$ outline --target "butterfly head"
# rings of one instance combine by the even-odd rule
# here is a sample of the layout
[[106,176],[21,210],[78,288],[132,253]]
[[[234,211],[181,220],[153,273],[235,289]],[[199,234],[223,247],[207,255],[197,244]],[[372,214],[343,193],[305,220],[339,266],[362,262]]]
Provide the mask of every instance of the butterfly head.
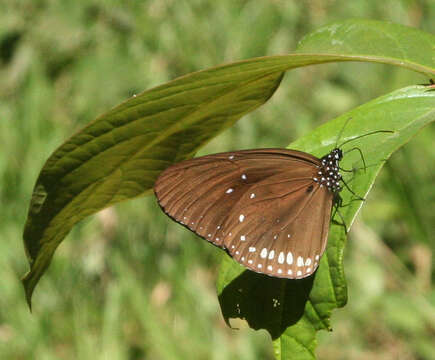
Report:
[[320,184],[320,186],[326,186],[331,192],[336,193],[342,190],[340,183],[341,177],[339,170],[339,163],[343,156],[342,150],[339,148],[334,148],[331,152],[321,158],[321,165],[317,174],[313,179],[316,182]]

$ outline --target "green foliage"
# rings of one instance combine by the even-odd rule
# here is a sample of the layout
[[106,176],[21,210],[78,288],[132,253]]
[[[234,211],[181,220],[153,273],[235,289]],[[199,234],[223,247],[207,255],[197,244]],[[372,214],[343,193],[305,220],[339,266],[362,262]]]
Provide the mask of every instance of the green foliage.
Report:
[[[194,354],[199,358],[271,358],[266,332],[230,331],[223,326],[212,285],[219,252],[164,219],[151,198],[119,204],[76,226],[57,252],[49,271],[40,285],[33,317],[26,310],[18,280],[25,268],[23,252],[19,242],[32,187],[43,163],[62,140],[107,109],[138,92],[192,71],[222,63],[256,56],[291,52],[302,36],[330,22],[356,16],[391,20],[432,32],[434,7],[428,2],[310,2],[309,6],[299,2],[166,2],[161,0],[120,4],[116,2],[24,2],[20,6],[8,1],[0,15],[0,113],[0,201],[3,210],[0,219],[1,282],[0,289],[0,354],[2,358],[95,358],[97,353],[100,358],[186,358]],[[392,157],[381,174],[352,230],[345,261],[351,302],[335,315],[332,334],[320,333],[319,359],[374,357],[385,359],[401,357],[430,359],[433,352],[430,317],[434,299],[430,281],[431,267],[425,259],[431,252],[434,214],[427,210],[433,202],[433,172],[428,165],[434,162],[433,128],[427,127],[417,138]],[[269,104],[246,117],[207,145],[203,153],[253,147],[284,146],[313,127],[379,95],[410,84],[427,82],[427,78],[392,67],[343,63],[339,65],[319,66],[289,72]]]
[[[315,345],[315,331],[322,329],[330,329],[329,319],[333,309],[344,306],[347,301],[347,292],[342,261],[346,236],[341,225],[332,223],[326,252],[314,277],[301,281],[291,281],[280,279],[272,279],[245,270],[241,275],[241,267],[226,257],[223,261],[223,268],[218,283],[218,289],[223,314],[227,321],[235,317],[244,319],[255,329],[264,328],[268,330],[276,344],[275,349],[278,358],[288,358],[291,354],[298,359],[308,359],[313,357]],[[343,149],[345,153],[356,146],[360,149],[368,166],[365,170],[360,154],[356,152],[345,155],[341,164],[344,169],[356,169],[351,174],[343,177],[354,193],[366,196],[385,161],[390,157],[392,153],[411,139],[418,130],[435,120],[435,92],[426,86],[417,86],[399,90],[369,102],[316,129],[311,133],[297,140],[289,148],[305,151],[321,156],[330,151],[337,141],[337,136],[344,127],[340,142],[349,142]],[[344,204],[349,204],[340,210],[342,219],[336,216],[336,222],[343,221],[350,226],[362,204],[345,188],[341,194]],[[377,133],[351,142],[352,139],[370,132],[388,130],[394,133]]]
[[[318,52],[331,54],[308,55],[304,54],[261,58],[222,66],[192,74],[137,95],[97,119],[62,145],[47,161],[38,178],[34,191],[24,234],[24,240],[31,268],[24,281],[29,306],[34,288],[50,262],[55,250],[73,225],[87,216],[116,203],[144,194],[152,188],[155,178],[168,164],[191,157],[200,147],[223,130],[234,124],[241,116],[257,108],[269,99],[281,81],[284,71],[298,67],[326,62],[360,60],[382,62],[410,67],[415,70],[428,71],[430,63],[425,56],[418,65],[419,57],[406,48],[406,44],[417,42],[422,52],[432,52],[431,44],[435,43],[434,36],[413,30],[407,31],[403,26],[361,20],[334,24],[307,37],[309,52],[316,54],[315,45],[318,41],[322,46]],[[376,33],[382,30],[382,36],[375,38],[378,44],[386,43],[382,50],[373,51],[371,44]],[[324,50],[325,42],[332,44],[332,49]],[[355,43],[367,45],[354,49]],[[371,34],[370,42],[366,42],[367,34]],[[314,36],[325,32],[328,36]]]
[[[276,90],[286,70],[306,65],[335,61],[366,60],[408,66],[415,70],[435,73],[431,57],[414,55],[408,44],[416,45],[421,51],[432,53],[433,36],[397,25],[358,20],[332,24],[301,41],[301,48],[308,47],[311,54],[303,54],[262,58],[231,64],[192,74],[137,95],[99,118],[71,138],[50,156],[40,174],[33,193],[24,238],[31,269],[23,280],[29,305],[34,287],[50,263],[55,250],[73,225],[87,216],[113,204],[144,194],[152,188],[156,176],[171,163],[191,157],[197,149],[241,117],[266,102]],[[315,278],[302,282],[275,281],[249,273],[234,289],[226,291],[236,278],[220,278],[219,289],[224,316],[239,310],[241,318],[256,322],[253,328],[266,328],[274,340],[280,341],[280,357],[297,351],[300,359],[311,357],[314,351],[315,330],[329,327],[329,317],[333,308],[343,306],[346,301],[346,288],[343,275],[342,262],[344,237],[336,224],[332,229],[327,253]],[[417,89],[401,90],[364,105],[319,129],[299,142],[308,144],[312,153],[326,152],[344,125],[343,119],[353,119],[343,135],[345,141],[374,130],[394,130],[394,135],[380,140],[373,137],[359,141],[358,145],[371,165],[368,171],[353,173],[353,190],[366,195],[384,161],[423,126],[435,119],[434,96],[425,86]],[[345,223],[351,224],[359,207],[349,194],[342,197],[349,204],[343,217]],[[246,283],[248,288],[241,292],[248,307],[254,309],[246,313],[233,303]],[[267,290],[269,282],[279,292],[265,291],[263,299],[255,301],[258,285]],[[360,169],[353,156],[343,160],[344,168]],[[285,331],[291,342],[278,340]],[[260,314],[256,310],[257,306],[270,310]],[[278,312],[276,321],[272,314],[275,307]],[[297,303],[289,302],[293,297],[298,299]],[[374,51],[371,42],[379,45]],[[313,329],[307,330],[307,324],[311,324]],[[316,43],[324,45],[317,50]],[[277,300],[280,306],[272,305]]]

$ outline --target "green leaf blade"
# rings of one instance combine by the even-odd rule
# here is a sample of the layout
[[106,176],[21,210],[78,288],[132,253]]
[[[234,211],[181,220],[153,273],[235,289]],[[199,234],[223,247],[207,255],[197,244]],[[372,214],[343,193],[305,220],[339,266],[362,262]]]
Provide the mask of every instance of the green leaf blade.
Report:
[[[300,54],[258,58],[225,65],[191,74],[149,90],[130,99],[100,117],[66,141],[46,162],[36,182],[24,233],[24,242],[31,269],[23,280],[29,305],[33,290],[50,262],[55,250],[74,224],[97,211],[122,201],[149,193],[158,174],[170,164],[193,156],[195,152],[212,138],[235,123],[240,117],[262,105],[271,97],[281,81],[284,71],[298,67],[336,61],[374,61],[407,67],[422,72],[428,72],[427,63],[410,65],[415,59],[403,59],[399,62],[387,50],[382,59],[368,48],[365,53],[357,55],[343,51],[320,54]],[[433,44],[427,44],[420,50],[434,54]],[[435,74],[435,66],[432,60],[428,73]]]
[[[228,299],[233,298],[240,318],[244,319],[254,329],[265,329],[271,334],[280,355],[276,358],[289,358],[312,359],[315,345],[315,335],[318,330],[331,328],[329,321],[332,310],[344,306],[347,301],[347,292],[343,264],[343,256],[346,239],[343,226],[332,224],[329,236],[327,249],[321,260],[319,268],[313,277],[301,280],[283,280],[279,282],[280,294],[269,287],[277,280],[266,276],[248,275],[249,271],[241,271],[239,265],[226,256],[222,263],[222,271],[217,284],[220,303],[224,317],[228,322],[228,314],[235,314]],[[435,121],[435,92],[428,86],[413,86],[398,90],[367,103],[317,128],[311,133],[291,144],[289,148],[295,149],[311,153],[319,157],[329,152],[335,145],[338,140],[342,142],[376,130],[390,130],[395,133],[380,133],[358,139],[345,145],[344,151],[356,146],[361,149],[368,167],[364,172],[359,152],[346,153],[340,166],[347,169],[360,169],[355,173],[350,185],[355,194],[366,197],[386,159],[395,151],[409,141],[418,131],[431,122]],[[344,189],[341,193],[344,204],[351,204],[340,211],[346,224],[349,228],[362,205],[361,201],[353,200],[352,194]],[[269,310],[268,315],[277,317],[273,323],[263,321],[260,309],[266,309],[277,302],[287,310],[283,312],[276,309]],[[344,125],[345,128],[341,139],[336,139]],[[259,288],[267,294],[258,295]],[[239,282],[242,277],[244,281],[244,286]],[[231,291],[235,288],[243,291]]]
[[304,37],[299,43],[297,49],[297,53],[334,54],[343,54],[370,61],[388,63],[401,66],[433,76],[435,57],[435,36],[417,29],[393,23],[363,19],[351,19],[327,25]]

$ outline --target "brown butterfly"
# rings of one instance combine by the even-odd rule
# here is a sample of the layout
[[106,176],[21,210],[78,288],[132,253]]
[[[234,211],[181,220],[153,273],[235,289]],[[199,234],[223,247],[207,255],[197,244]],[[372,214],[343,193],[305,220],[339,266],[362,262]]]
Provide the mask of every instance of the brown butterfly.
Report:
[[337,147],[320,159],[307,153],[294,150],[280,149],[261,149],[237,151],[204,156],[179,163],[168,168],[160,175],[155,184],[154,190],[160,206],[169,217],[215,245],[224,249],[240,264],[253,271],[276,277],[299,279],[313,274],[326,247],[332,208],[340,202],[338,194],[341,190],[340,182],[341,178],[339,163],[343,155],[341,149]]

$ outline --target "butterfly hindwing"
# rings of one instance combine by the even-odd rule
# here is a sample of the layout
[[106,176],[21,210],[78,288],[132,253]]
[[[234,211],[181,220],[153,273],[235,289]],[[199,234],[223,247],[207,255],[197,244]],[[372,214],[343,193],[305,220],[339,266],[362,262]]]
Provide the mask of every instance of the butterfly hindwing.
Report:
[[236,204],[223,227],[223,232],[227,231],[224,242],[231,255],[241,264],[254,271],[278,277],[295,278],[301,278],[311,275],[318,266],[318,261],[323,253],[326,245],[332,201],[332,195],[323,187],[313,186],[309,167],[305,169],[306,176],[302,176],[301,168],[299,167],[269,178],[260,182],[250,189],[250,194],[255,194],[254,198]]

